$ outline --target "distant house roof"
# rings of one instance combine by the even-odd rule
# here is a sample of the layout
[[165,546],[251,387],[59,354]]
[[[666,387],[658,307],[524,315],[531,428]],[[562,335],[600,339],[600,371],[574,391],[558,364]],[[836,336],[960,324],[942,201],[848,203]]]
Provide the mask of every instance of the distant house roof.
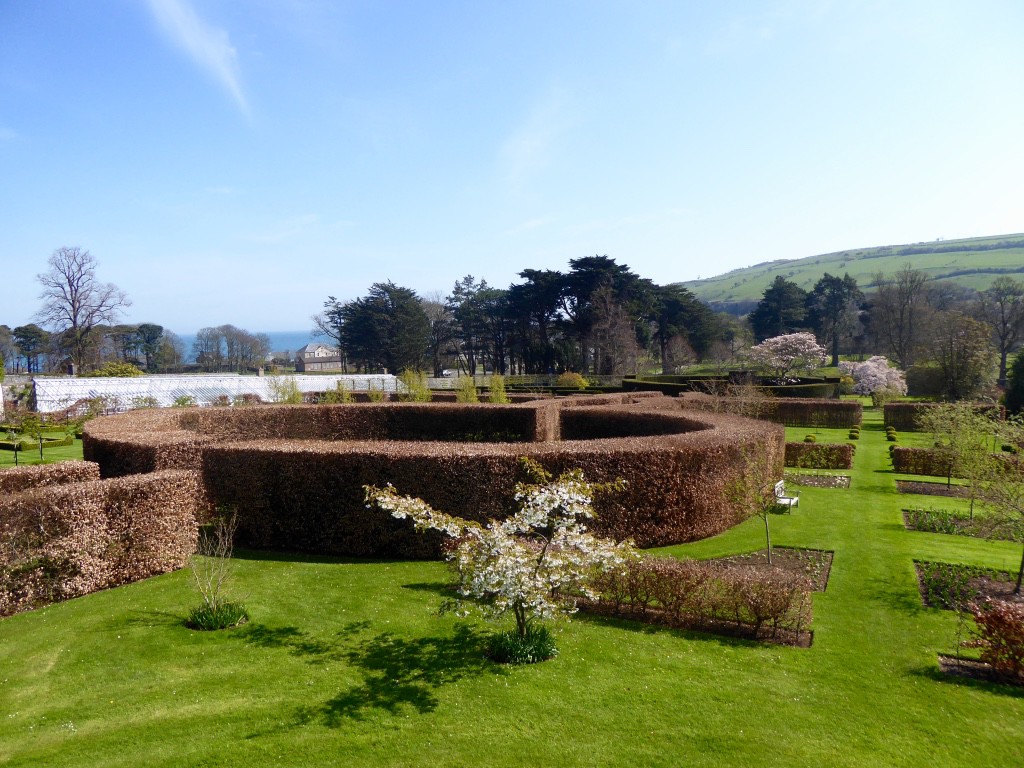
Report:
[[312,357],[336,357],[340,359],[339,349],[325,344],[314,342],[306,345],[297,350],[296,355],[300,358],[306,359]]

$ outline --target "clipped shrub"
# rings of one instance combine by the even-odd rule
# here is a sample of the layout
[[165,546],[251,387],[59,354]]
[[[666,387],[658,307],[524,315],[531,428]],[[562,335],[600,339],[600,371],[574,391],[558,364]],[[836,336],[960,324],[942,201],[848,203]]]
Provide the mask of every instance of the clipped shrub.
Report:
[[980,605],[971,605],[969,609],[975,621],[976,627],[976,641],[972,644],[981,649],[980,656],[981,660],[988,664],[999,674],[1019,682],[1024,682],[1024,605],[986,598]]
[[813,434],[807,434],[804,439],[804,443],[817,443],[817,436]]
[[143,371],[136,366],[126,362],[116,361],[111,361],[92,371],[79,374],[80,378],[103,377],[131,378],[143,376]]
[[860,432],[851,430],[848,435],[848,439],[853,440],[859,440],[860,436]]

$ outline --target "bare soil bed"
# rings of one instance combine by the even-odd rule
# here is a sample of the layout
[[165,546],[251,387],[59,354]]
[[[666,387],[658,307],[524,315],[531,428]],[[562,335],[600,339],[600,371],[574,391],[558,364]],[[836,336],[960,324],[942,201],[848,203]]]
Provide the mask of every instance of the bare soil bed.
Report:
[[897,480],[896,483],[898,492],[908,494],[917,494],[941,496],[955,498],[967,498],[970,492],[969,489],[959,486],[949,486],[944,483],[915,481]]
[[827,587],[833,556],[831,551],[782,547],[772,547],[772,564],[768,565],[767,550],[761,550],[752,553],[721,558],[717,558],[716,562],[737,566],[760,568],[774,567],[806,577],[811,581],[813,590],[823,592]]

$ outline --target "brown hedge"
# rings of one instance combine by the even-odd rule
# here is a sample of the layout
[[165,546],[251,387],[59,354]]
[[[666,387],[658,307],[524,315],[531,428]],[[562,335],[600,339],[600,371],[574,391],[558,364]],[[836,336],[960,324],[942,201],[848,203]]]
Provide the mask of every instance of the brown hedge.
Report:
[[68,461],[53,464],[16,467],[0,472],[0,494],[4,495],[18,493],[35,488],[70,484],[68,483],[85,482],[100,479],[100,467],[97,463],[82,461]]
[[795,427],[849,428],[861,423],[863,416],[863,407],[860,402],[810,398],[768,398],[748,399],[736,397],[724,397],[700,393],[689,393],[679,397],[685,408],[703,411],[734,413]]
[[184,566],[196,546],[197,520],[206,512],[205,493],[198,472],[166,471],[111,480],[98,480],[32,489],[0,499],[0,616],[131,582]]
[[609,571],[598,577],[594,584],[601,598],[590,609],[647,622],[682,628],[696,628],[714,631],[724,627],[747,630],[754,637],[776,637],[780,631],[798,634],[808,630],[812,617],[811,584],[807,578],[775,568],[757,570],[710,562],[647,556],[628,562],[621,571]]
[[785,466],[818,469],[851,469],[855,449],[851,444],[785,442]]
[[948,458],[943,456],[942,452],[933,449],[906,447],[894,447],[891,454],[894,471],[898,473],[928,475],[947,477],[950,472],[950,462]]
[[[893,427],[900,431],[919,431],[918,419],[924,413],[933,408],[937,407],[938,403],[902,402],[884,404],[884,427]],[[990,414],[1001,420],[1005,418],[1005,407],[985,404],[976,404],[975,408],[978,412]]]
[[[513,510],[513,487],[520,478],[517,458],[528,455],[555,473],[580,467],[592,482],[626,480],[626,491],[597,501],[597,533],[621,539],[630,537],[643,547],[690,541],[719,533],[748,516],[751,510],[737,508],[726,498],[733,484],[747,482],[747,462],[765,456],[781,478],[783,430],[779,427],[734,416],[683,412],[674,398],[610,395],[507,406],[438,404],[383,404],[320,406],[275,406],[234,410],[195,409],[144,422],[145,432],[139,435],[132,413],[95,421],[86,429],[87,454],[100,461],[105,475],[121,474],[143,463],[156,470],[167,456],[177,460],[193,449],[212,502],[238,507],[240,540],[253,546],[340,554],[425,557],[438,554],[438,540],[414,534],[410,524],[364,508],[362,485],[392,483],[400,493],[416,496],[449,513],[480,520],[506,516]],[[533,438],[530,442],[423,441],[426,431],[436,427],[449,436],[507,434]],[[138,442],[143,461],[124,458]],[[391,434],[405,439],[372,439]]]

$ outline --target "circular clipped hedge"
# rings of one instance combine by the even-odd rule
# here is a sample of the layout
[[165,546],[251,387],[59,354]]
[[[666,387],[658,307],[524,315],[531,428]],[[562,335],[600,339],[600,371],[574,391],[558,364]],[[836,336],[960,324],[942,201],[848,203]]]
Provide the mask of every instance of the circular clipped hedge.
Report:
[[416,496],[449,513],[480,521],[507,516],[514,510],[514,485],[522,478],[519,458],[527,455],[554,473],[579,467],[594,483],[625,479],[626,490],[595,499],[598,517],[591,526],[597,533],[619,539],[630,538],[644,548],[714,536],[751,514],[730,501],[737,483],[750,482],[749,462],[767,460],[777,478],[782,476],[784,432],[781,426],[730,415],[683,411],[674,398],[625,394],[548,400],[516,405],[398,403],[147,410],[97,419],[85,426],[85,458],[98,463],[104,476],[144,473],[170,468],[200,469],[211,502],[238,507],[240,543],[264,548],[362,556],[436,557],[440,538],[414,532],[410,523],[364,507],[363,486],[392,484],[400,493]]

